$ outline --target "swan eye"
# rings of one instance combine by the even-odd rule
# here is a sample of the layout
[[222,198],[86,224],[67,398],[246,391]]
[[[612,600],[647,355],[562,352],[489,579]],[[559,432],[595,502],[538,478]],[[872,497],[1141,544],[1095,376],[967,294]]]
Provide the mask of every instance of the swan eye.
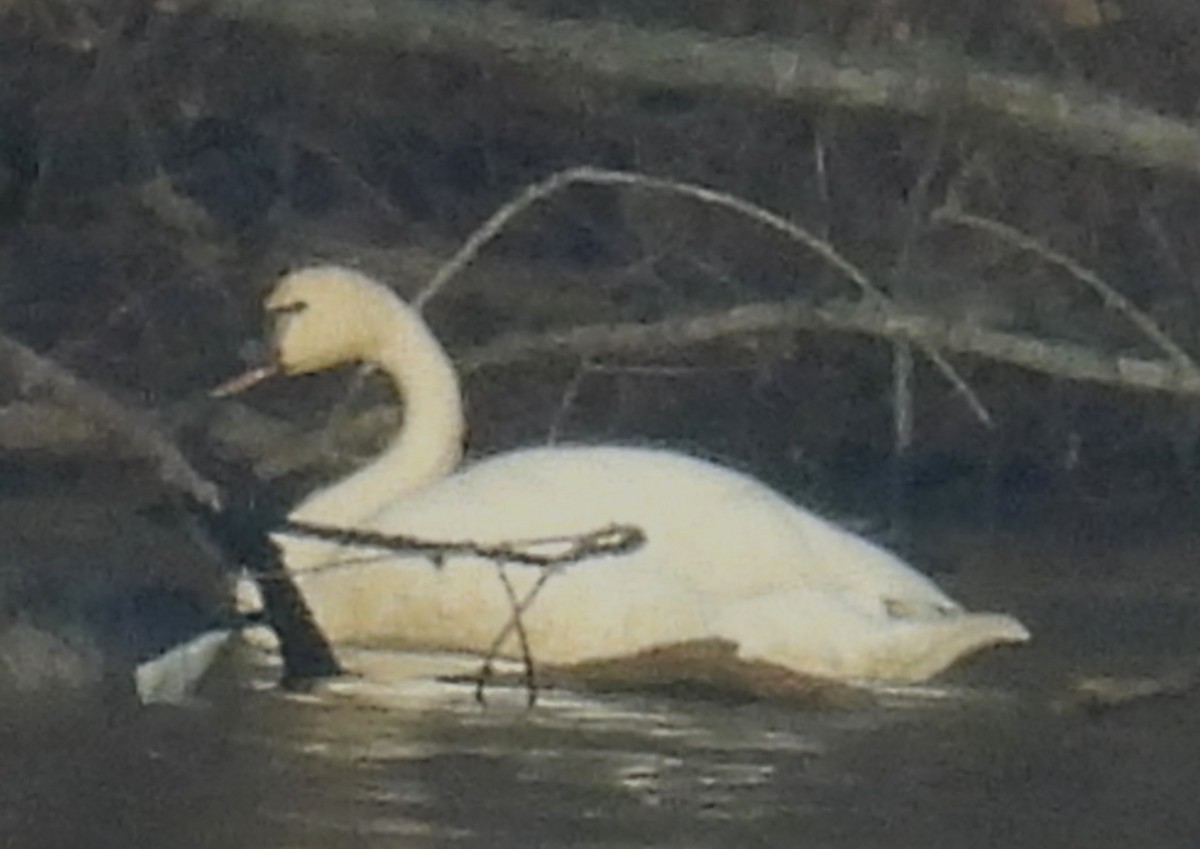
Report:
[[288,303],[273,305],[267,308],[267,334],[277,337],[282,334],[284,329],[292,319],[307,310],[308,304],[303,301],[294,301]]
[[267,311],[274,316],[281,316],[298,314],[306,310],[309,305],[303,301],[297,301],[289,303],[277,305],[269,307]]

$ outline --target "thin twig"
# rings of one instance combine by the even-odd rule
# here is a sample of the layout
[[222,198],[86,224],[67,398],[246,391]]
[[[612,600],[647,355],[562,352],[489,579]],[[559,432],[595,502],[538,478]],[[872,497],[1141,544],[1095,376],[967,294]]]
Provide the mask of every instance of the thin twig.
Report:
[[1021,250],[1033,253],[1048,263],[1062,268],[1097,294],[1105,306],[1122,315],[1173,362],[1179,370],[1194,378],[1200,377],[1200,369],[1195,360],[1161,329],[1154,320],[1096,274],[1069,256],[1051,248],[1039,240],[1010,225],[988,218],[968,213],[957,208],[955,204],[949,204],[934,212],[931,220],[970,228],[986,233]]
[[459,273],[469,265],[487,244],[501,234],[509,222],[535,204],[574,184],[627,186],[679,195],[733,211],[784,234],[814,252],[855,284],[866,297],[879,302],[887,302],[887,296],[858,268],[839,253],[828,241],[818,238],[802,226],[751,202],[732,194],[700,185],[633,172],[579,166],[560,171],[527,187],[497,211],[467,239],[453,257],[440,268],[412,302],[420,309]]
[[498,563],[497,573],[513,610],[510,618],[487,652],[477,675],[475,695],[476,701],[482,705],[486,703],[485,688],[493,673],[493,663],[504,640],[512,630],[516,631],[522,656],[527,698],[527,707],[531,708],[535,706],[538,691],[534,656],[531,650],[527,632],[524,626],[522,615],[534,595],[551,573],[547,571],[540,576],[533,591],[523,600],[518,599],[514,588],[505,569],[505,563]]
[[[336,527],[291,520],[287,520],[278,527],[278,532],[339,543],[345,545],[380,549],[395,553],[424,556],[438,562],[452,556],[472,556],[495,561],[546,568],[555,568],[602,556],[620,556],[636,550],[646,541],[642,529],[632,525],[612,524],[596,530],[575,535],[556,536],[493,544],[483,544],[470,541],[434,541],[410,536],[360,529]],[[346,568],[343,563],[331,563],[312,571]],[[535,549],[557,547],[560,551],[541,553]]]
[[911,345],[899,343],[893,347],[893,469],[892,513],[894,517],[902,517],[908,473],[915,433],[914,363]]
[[[348,545],[382,549],[392,553],[419,555],[429,558],[440,568],[446,558],[457,555],[473,556],[495,561],[497,573],[511,606],[510,616],[487,650],[476,678],[475,697],[481,704],[485,702],[485,688],[493,673],[493,664],[503,643],[515,631],[521,651],[529,707],[536,705],[537,685],[535,661],[522,617],[548,580],[566,566],[596,557],[628,554],[645,543],[645,533],[636,526],[613,524],[591,532],[569,536],[557,536],[489,545],[470,542],[437,542],[408,536],[348,528],[333,527],[289,520],[281,526],[280,531]],[[504,567],[511,563],[537,567],[542,570],[533,586],[523,597],[519,599]],[[357,559],[353,562],[340,561],[312,570],[317,571],[346,568],[365,561]],[[558,552],[538,553],[536,548],[557,547]],[[272,577],[260,575],[260,579]]]
[[[477,688],[476,697],[478,701],[483,702],[483,689],[486,685],[486,681],[492,676],[493,664],[506,640],[516,629],[519,639],[524,631],[522,618],[546,584],[564,564],[559,564],[543,570],[535,582],[522,599],[516,601],[514,592],[510,592],[510,601],[514,602],[509,619],[496,635],[484,656],[484,662],[477,676]],[[527,679],[533,680],[533,661],[526,651],[527,658],[525,667]],[[504,576],[510,590],[511,585]],[[528,647],[523,644],[523,651]]]
[[558,442],[585,378],[593,371],[590,361],[584,358],[579,363],[564,388],[561,396],[559,405],[552,419],[546,441],[546,445],[553,445]]
[[[891,508],[893,520],[903,533],[907,533],[906,499],[911,449],[914,441],[916,405],[914,396],[915,368],[912,346],[906,341],[898,340],[893,343],[893,450]],[[893,292],[904,293],[908,285],[913,253],[920,230],[925,224],[925,215],[931,182],[943,157],[947,133],[948,109],[944,108],[939,112],[933,138],[923,158],[923,163],[905,204],[903,233],[892,272]],[[972,399],[977,397],[968,390],[964,397]],[[956,371],[951,379],[953,385],[958,376]]]
[[558,172],[539,182],[527,186],[521,193],[504,205],[470,235],[455,254],[441,266],[427,284],[411,302],[419,311],[454,278],[470,264],[486,245],[502,233],[508,222],[538,202],[551,196],[570,184],[583,181],[577,168]]

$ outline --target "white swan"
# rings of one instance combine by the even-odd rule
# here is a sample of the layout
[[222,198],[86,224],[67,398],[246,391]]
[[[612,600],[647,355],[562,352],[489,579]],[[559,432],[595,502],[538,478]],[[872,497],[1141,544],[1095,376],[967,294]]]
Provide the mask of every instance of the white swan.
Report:
[[[276,369],[288,374],[312,372],[355,361],[374,363],[392,378],[405,404],[405,425],[385,453],[364,469],[308,498],[291,514],[293,519],[433,538],[490,543],[587,532],[615,522],[642,527],[647,542],[631,554],[572,565],[549,580],[524,617],[533,655],[544,662],[565,664],[631,654],[657,646],[718,637],[736,644],[739,658],[775,663],[802,673],[834,678],[909,682],[927,679],[964,656],[993,645],[1026,641],[1030,633],[1010,615],[967,613],[924,576],[882,549],[814,515],[743,474],[678,453],[629,447],[555,447],[513,451],[457,471],[464,425],[458,379],[446,355],[420,316],[385,286],[347,268],[313,267],[284,276],[265,305],[276,318]],[[325,632],[337,644],[484,652],[510,617],[510,601],[492,563],[458,556],[436,567],[423,558],[375,557],[335,544],[279,535],[285,561]],[[538,573],[531,567],[507,566],[508,575],[520,594],[533,585]],[[507,655],[519,651],[514,637],[503,648]],[[327,568],[342,560],[356,561],[352,568]]]

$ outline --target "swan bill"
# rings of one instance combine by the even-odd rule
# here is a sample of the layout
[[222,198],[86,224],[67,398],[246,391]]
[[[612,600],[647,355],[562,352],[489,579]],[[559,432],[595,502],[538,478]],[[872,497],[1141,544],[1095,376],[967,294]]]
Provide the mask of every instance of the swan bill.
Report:
[[267,380],[281,373],[278,366],[274,364],[268,364],[251,369],[220,384],[209,392],[210,396],[216,398],[223,398],[242,393]]

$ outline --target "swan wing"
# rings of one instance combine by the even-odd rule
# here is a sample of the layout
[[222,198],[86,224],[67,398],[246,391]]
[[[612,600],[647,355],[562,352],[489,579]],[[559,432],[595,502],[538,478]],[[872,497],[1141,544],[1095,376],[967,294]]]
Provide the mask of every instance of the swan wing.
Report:
[[393,533],[417,533],[428,537],[488,543],[588,532],[612,523],[632,524],[643,528],[648,540],[646,555],[658,566],[686,578],[696,590],[724,597],[748,596],[775,589],[799,586],[842,593],[868,610],[904,610],[910,615],[937,615],[959,607],[926,577],[885,550],[796,505],[748,475],[675,452],[623,447],[557,447],[515,451],[478,463],[415,494],[397,499],[370,519],[367,526]]

